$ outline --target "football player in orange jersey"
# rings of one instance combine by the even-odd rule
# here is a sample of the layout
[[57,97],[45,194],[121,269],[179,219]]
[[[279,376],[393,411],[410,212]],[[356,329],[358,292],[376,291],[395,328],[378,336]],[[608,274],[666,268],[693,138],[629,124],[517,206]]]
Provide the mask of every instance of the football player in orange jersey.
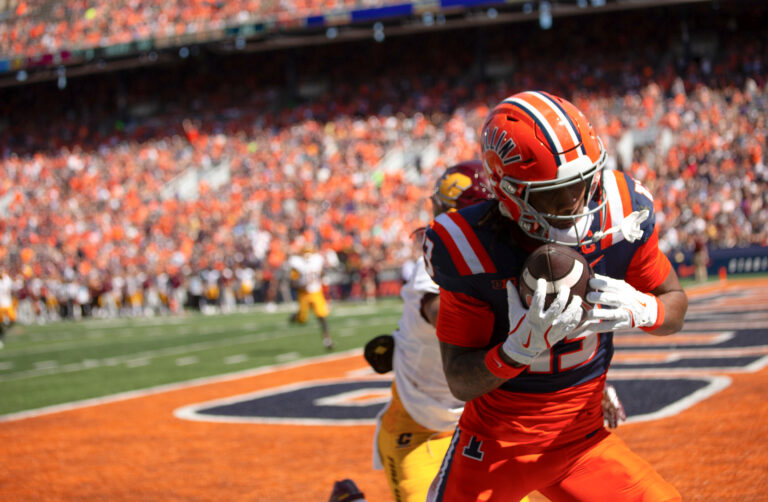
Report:
[[[463,408],[463,403],[451,396],[443,372],[434,370],[441,367],[440,350],[435,328],[439,306],[439,287],[429,278],[423,257],[419,257],[401,292],[404,302],[403,313],[393,335],[380,335],[366,344],[365,357],[379,374],[394,370],[395,376],[392,388],[392,399],[379,416],[375,443],[374,464],[376,468],[384,469],[394,498],[401,501],[423,501],[448,447],[452,433]],[[437,179],[431,200],[435,216],[492,199],[493,195],[481,161],[468,161],[450,167]],[[605,419],[611,429],[625,418],[622,406],[615,392],[610,386],[606,386],[603,403]],[[423,231],[418,233],[419,243],[423,238]]]
[[[491,111],[483,128],[481,142],[483,162],[497,199],[438,216],[427,231],[424,247],[428,270],[441,289],[437,328],[446,380],[454,396],[467,402],[443,464],[430,489],[428,501],[513,501],[536,489],[552,501],[680,501],[679,492],[605,427],[602,404],[606,375],[613,353],[613,330],[640,328],[653,335],[665,336],[681,330],[688,300],[667,258],[659,251],[652,196],[642,185],[623,173],[605,170],[606,151],[584,115],[571,102],[544,92],[523,92],[506,98]],[[568,303],[570,290],[563,286],[549,308],[543,309],[547,283],[540,278],[529,310],[522,305],[515,283],[527,254],[546,241],[573,247],[587,258],[596,274],[586,299],[575,297]],[[583,299],[593,305],[584,316],[582,306]]]

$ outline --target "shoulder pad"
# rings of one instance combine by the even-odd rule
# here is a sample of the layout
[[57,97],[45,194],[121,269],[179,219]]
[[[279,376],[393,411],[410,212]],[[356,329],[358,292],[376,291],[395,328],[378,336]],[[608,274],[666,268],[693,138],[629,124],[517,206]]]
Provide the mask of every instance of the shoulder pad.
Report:
[[485,248],[477,236],[473,227],[460,211],[444,213],[440,215],[432,222],[427,230],[424,242],[424,253],[427,269],[437,284],[446,289],[455,290],[455,282],[462,277],[473,275],[496,272],[496,268]]
[[[642,233],[642,237],[637,241],[646,242],[653,232],[655,224],[655,217],[653,197],[649,191],[638,181],[626,174],[618,171],[605,171],[603,184],[608,202],[607,212],[612,226],[620,225],[623,220],[638,212],[647,212],[647,216],[640,223],[639,229]],[[613,238],[609,236],[605,238],[613,241],[604,244],[603,248],[622,239],[621,234],[614,234]]]

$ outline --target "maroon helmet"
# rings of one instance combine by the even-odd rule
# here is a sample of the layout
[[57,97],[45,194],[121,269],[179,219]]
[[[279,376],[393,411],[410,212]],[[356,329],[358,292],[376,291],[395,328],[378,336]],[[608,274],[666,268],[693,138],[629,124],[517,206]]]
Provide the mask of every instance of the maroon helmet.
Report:
[[447,211],[460,209],[486,200],[493,199],[494,195],[481,161],[474,160],[460,163],[447,168],[437,181],[431,199],[433,203],[433,211],[436,216]]

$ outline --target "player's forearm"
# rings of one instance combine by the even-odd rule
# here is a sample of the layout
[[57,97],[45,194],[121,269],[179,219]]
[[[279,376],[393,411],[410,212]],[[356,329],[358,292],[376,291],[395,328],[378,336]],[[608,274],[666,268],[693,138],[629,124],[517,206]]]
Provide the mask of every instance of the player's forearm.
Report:
[[431,293],[427,293],[422,297],[421,304],[421,313],[425,320],[435,327],[437,326],[437,320],[439,311],[440,299],[439,295]]
[[454,347],[441,344],[444,370],[451,393],[459,400],[468,401],[494,390],[507,380],[493,375],[487,368],[485,364],[486,351],[482,349],[472,350],[458,350]]
[[664,315],[664,320],[661,325],[650,333],[657,336],[663,336],[676,333],[682,329],[684,322],[685,315],[687,311],[688,301],[687,296],[683,290],[675,290],[662,293],[655,298],[663,305]]

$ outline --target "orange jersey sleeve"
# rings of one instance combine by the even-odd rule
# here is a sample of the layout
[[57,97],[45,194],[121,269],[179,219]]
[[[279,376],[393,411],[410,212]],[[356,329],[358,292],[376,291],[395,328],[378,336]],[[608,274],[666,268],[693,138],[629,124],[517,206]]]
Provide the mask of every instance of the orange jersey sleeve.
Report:
[[440,341],[454,345],[465,347],[484,347],[488,345],[493,331],[495,317],[490,305],[482,301],[461,293],[449,291],[441,288],[440,293],[440,304],[437,322],[437,335]]
[[625,281],[640,291],[645,292],[649,292],[655,289],[664,281],[671,271],[672,266],[669,260],[662,252],[659,248],[658,229],[656,228],[646,242],[637,249],[630,263],[625,276]]

